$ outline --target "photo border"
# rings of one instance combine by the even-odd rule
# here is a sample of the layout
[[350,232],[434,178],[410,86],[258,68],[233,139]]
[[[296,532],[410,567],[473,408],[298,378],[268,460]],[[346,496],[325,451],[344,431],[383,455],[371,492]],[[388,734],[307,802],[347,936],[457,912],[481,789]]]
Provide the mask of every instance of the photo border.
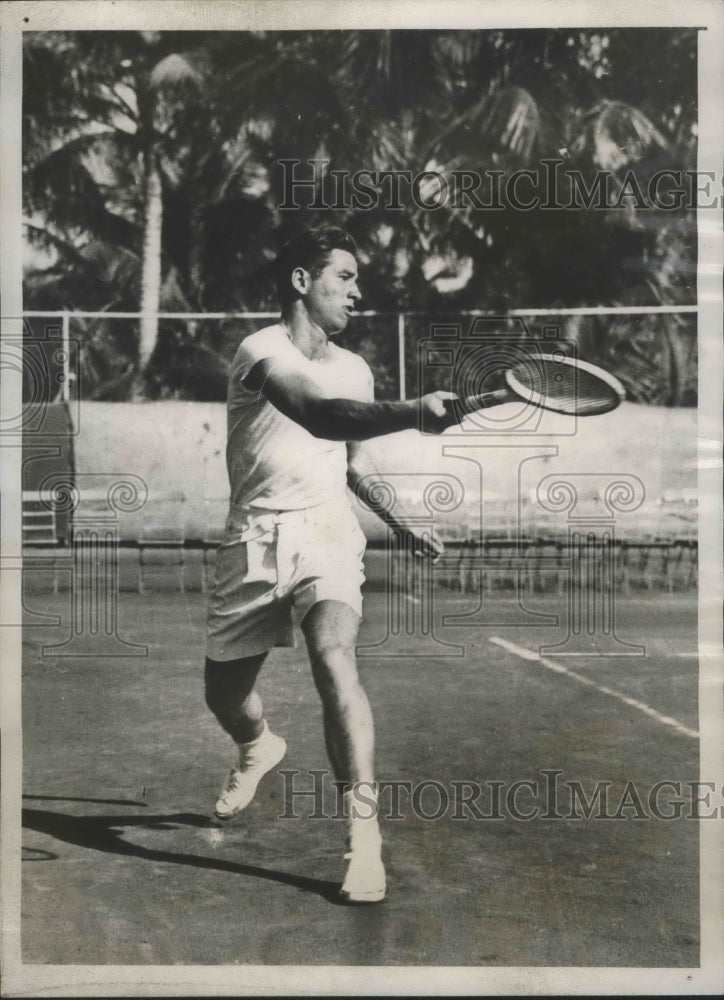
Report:
[[[20,955],[20,780],[22,756],[20,718],[20,628],[3,629],[2,766],[3,996],[20,996],[308,995],[475,994],[698,994],[719,991],[724,975],[721,942],[724,938],[724,823],[700,824],[701,967],[697,968],[406,967],[174,966],[46,966],[23,964]],[[36,3],[20,1],[0,9],[2,232],[4,246],[21,246],[21,45],[23,30],[111,30],[146,29],[220,30],[370,28],[426,28],[620,27],[699,26],[699,170],[720,173],[724,138],[721,109],[724,86],[721,57],[724,46],[724,7],[709,0],[609,4],[555,0],[519,3],[419,0],[391,5],[383,0],[369,0],[358,6],[339,1],[253,0],[242,3],[218,2],[63,2]],[[700,773],[702,780],[721,779],[722,735],[722,494],[720,465],[722,442],[722,222],[721,207],[698,211],[699,393],[699,472],[700,524],[699,637],[701,656],[699,683],[701,736]],[[2,441],[2,555],[17,553],[21,546],[21,490],[7,485],[20,483],[21,445]],[[1,276],[3,336],[16,338],[22,327],[21,254],[5,253]],[[19,620],[21,601],[16,572],[3,575],[0,620]],[[2,413],[20,412],[21,379],[3,372]]]

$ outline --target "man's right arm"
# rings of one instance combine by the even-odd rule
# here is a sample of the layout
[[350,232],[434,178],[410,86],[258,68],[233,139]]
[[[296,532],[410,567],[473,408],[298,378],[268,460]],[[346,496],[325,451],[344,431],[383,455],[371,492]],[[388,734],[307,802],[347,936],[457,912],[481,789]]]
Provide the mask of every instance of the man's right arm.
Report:
[[436,434],[457,423],[452,408],[445,402],[456,398],[454,393],[435,392],[414,400],[395,402],[366,402],[345,398],[328,398],[322,395],[314,381],[281,358],[260,360],[251,370],[244,382],[245,386],[254,391],[261,391],[269,402],[316,437],[342,441],[359,441],[403,430],[417,428]]

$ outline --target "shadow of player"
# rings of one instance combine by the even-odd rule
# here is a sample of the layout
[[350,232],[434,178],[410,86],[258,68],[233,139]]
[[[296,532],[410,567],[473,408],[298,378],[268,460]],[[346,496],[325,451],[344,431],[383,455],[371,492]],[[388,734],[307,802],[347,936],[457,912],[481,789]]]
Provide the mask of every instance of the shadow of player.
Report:
[[[225,872],[243,876],[265,879],[319,895],[329,902],[344,905],[339,896],[339,883],[306,877],[252,865],[198,855],[144,847],[125,840],[123,836],[124,830],[131,827],[142,829],[172,831],[180,827],[211,828],[212,824],[205,815],[193,813],[105,815],[99,816],[77,816],[33,808],[22,808],[22,823],[24,827],[85,849],[155,861]],[[142,808],[146,804],[129,800],[99,800],[69,798],[61,801],[91,801],[101,804],[127,804]],[[25,795],[24,801],[51,797]]]

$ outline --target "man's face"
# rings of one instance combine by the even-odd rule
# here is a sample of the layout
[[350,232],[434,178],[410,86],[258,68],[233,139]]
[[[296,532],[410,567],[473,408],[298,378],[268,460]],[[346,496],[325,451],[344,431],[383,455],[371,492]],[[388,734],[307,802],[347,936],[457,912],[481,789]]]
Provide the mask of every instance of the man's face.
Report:
[[358,271],[355,257],[347,251],[335,248],[331,252],[327,263],[319,274],[311,279],[305,300],[309,317],[329,335],[342,331],[346,326],[351,312],[360,296],[358,285]]

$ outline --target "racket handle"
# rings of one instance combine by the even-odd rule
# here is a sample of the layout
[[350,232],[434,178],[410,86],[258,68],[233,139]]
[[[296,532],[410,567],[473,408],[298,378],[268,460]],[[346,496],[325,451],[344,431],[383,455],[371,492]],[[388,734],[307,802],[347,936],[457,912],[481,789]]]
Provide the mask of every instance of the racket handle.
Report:
[[457,401],[465,413],[471,413],[481,409],[484,409],[507,402],[515,397],[508,388],[501,388],[501,389],[485,393],[461,397]]

